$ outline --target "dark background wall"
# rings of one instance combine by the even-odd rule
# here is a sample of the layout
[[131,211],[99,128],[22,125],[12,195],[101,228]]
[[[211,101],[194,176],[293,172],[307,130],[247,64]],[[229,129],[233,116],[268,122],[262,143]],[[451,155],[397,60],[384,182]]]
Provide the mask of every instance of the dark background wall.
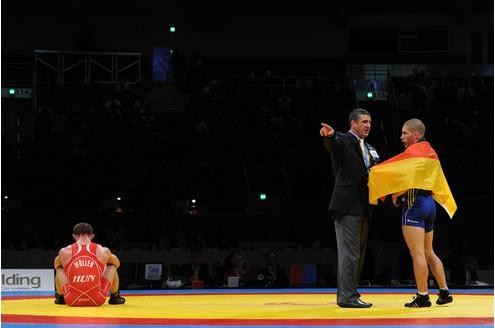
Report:
[[[368,47],[368,52],[396,53],[396,35],[402,30],[445,30],[449,35],[449,52],[469,54],[470,31],[491,31],[493,26],[492,7],[489,3],[436,2],[432,3],[382,3],[364,4],[357,1],[342,3],[324,3],[310,2],[303,5],[274,2],[226,2],[204,3],[197,2],[165,3],[155,3],[147,1],[130,4],[107,1],[103,3],[47,1],[42,3],[20,1],[2,4],[4,24],[2,35],[3,54],[30,54],[33,49],[69,49],[109,51],[136,51],[149,52],[152,46],[164,45],[181,47],[187,53],[198,51],[207,57],[288,57],[292,58],[317,57],[343,57],[349,53],[349,39],[353,30],[366,31],[366,38],[361,39]],[[176,26],[178,32],[171,34],[168,30],[170,25]]]
[[[141,249],[153,259],[177,248],[185,251],[197,246],[225,251],[238,247],[258,253],[253,261],[262,266],[264,249],[269,247],[297,252],[319,251],[321,263],[335,263],[324,250],[336,249],[332,225],[326,209],[333,184],[328,154],[324,152],[317,132],[320,121],[331,120],[341,131],[347,128],[346,115],[359,105],[373,112],[374,124],[371,139],[385,158],[401,151],[397,133],[398,123],[414,115],[427,121],[429,139],[438,151],[460,209],[452,221],[438,208],[437,246],[444,259],[457,249],[477,255],[481,269],[493,271],[493,3],[459,1],[371,2],[347,1],[343,3],[309,1],[302,4],[279,2],[200,1],[162,2],[146,0],[128,4],[117,1],[22,1],[2,2],[2,87],[20,86],[32,88],[34,49],[94,51],[142,52],[143,79],[122,92],[123,84],[49,83],[37,86],[38,101],[2,98],[2,232],[3,266],[18,266],[18,255],[34,249],[45,254],[33,259],[33,263],[45,263],[58,248],[70,242],[70,228],[77,220],[90,220],[97,230],[98,240],[119,252]],[[403,247],[397,210],[382,204],[376,211],[370,234],[370,246],[374,253],[391,247],[394,264]],[[185,84],[151,82],[152,47],[179,48],[187,64]],[[365,63],[389,73],[386,87],[390,95],[385,101],[357,101],[356,80],[364,78],[366,69]],[[383,252],[373,279],[386,267],[387,259]],[[22,144],[17,143],[17,116],[23,124]],[[54,137],[54,122],[63,123],[64,132]],[[199,55],[204,65],[195,72],[192,59]],[[268,202],[260,203],[257,194],[268,189]],[[198,198],[198,209],[191,208],[192,197]],[[176,33],[168,32],[171,25],[176,26]],[[116,98],[123,104],[111,105]]]

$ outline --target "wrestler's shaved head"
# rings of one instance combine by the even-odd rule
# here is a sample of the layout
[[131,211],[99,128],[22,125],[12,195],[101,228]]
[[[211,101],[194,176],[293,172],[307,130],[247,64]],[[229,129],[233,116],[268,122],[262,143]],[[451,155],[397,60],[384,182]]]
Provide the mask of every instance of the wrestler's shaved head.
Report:
[[425,126],[423,122],[421,120],[417,119],[411,119],[407,121],[406,121],[403,126],[407,129],[412,132],[417,132],[420,136],[421,138],[424,137],[425,133]]

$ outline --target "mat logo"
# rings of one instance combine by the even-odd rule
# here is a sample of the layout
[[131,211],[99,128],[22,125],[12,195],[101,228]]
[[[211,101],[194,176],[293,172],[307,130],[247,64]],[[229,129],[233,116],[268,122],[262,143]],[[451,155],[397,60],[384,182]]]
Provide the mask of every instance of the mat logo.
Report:
[[2,269],[1,272],[2,285],[1,290],[4,291],[53,291],[54,287],[54,269]]
[[96,278],[96,275],[75,275],[72,280],[73,283],[81,283],[90,282],[94,282]]
[[34,289],[39,289],[41,286],[41,276],[22,276],[18,274],[7,275],[2,272],[2,289],[9,286],[9,289],[22,289],[30,287]]

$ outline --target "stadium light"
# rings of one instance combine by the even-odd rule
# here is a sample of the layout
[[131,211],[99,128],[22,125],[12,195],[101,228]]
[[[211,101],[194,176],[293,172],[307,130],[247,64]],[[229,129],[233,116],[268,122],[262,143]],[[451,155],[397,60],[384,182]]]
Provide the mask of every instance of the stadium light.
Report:
[[10,96],[11,94],[11,96],[15,95],[16,91],[15,88],[9,88],[8,92]]
[[176,32],[176,30],[175,26],[171,25],[169,28],[169,31],[172,33]]
[[267,199],[267,194],[265,193],[260,193],[259,195],[259,199],[263,201]]
[[369,99],[373,98],[373,92],[372,91],[368,91],[367,94],[367,98]]

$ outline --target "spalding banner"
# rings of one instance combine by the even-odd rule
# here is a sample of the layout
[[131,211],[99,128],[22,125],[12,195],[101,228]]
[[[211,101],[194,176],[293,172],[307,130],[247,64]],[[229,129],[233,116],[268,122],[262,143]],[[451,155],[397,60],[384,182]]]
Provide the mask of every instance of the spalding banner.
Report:
[[2,277],[2,291],[54,291],[54,269],[1,269]]

